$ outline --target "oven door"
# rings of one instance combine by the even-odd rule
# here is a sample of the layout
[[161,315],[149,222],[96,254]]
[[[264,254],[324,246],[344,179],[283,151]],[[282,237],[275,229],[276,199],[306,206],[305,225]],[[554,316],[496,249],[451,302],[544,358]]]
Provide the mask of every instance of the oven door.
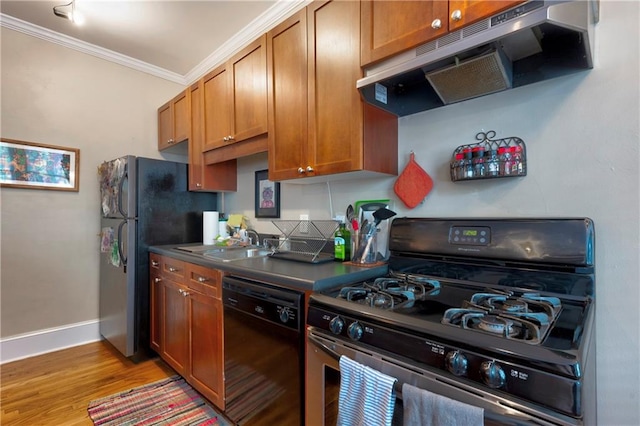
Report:
[[539,425],[581,425],[580,421],[516,401],[505,399],[465,384],[451,381],[447,377],[402,362],[342,341],[323,333],[310,328],[307,332],[307,344],[306,357],[307,365],[306,388],[306,425],[336,425],[340,382],[339,357],[344,355],[357,362],[377,370],[398,380],[396,391],[397,398],[393,424],[401,425],[403,412],[401,389],[402,383],[407,383],[422,389],[471,405],[484,408],[484,425],[520,425],[524,426]]

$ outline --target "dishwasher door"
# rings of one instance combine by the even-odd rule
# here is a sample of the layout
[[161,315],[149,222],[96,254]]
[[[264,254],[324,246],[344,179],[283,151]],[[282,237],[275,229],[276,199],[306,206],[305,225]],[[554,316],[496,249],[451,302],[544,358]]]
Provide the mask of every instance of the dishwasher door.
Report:
[[237,425],[285,425],[302,426],[304,400],[303,379],[304,370],[303,355],[303,335],[300,330],[304,322],[302,304],[303,293],[283,289],[265,283],[228,276],[223,278],[224,336],[225,414]]

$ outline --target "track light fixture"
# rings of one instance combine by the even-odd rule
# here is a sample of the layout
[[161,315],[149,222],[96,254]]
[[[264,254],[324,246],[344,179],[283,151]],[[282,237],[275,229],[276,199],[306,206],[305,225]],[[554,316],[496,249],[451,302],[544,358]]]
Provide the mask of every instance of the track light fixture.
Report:
[[77,24],[81,24],[82,22],[81,16],[76,12],[75,1],[76,0],[72,0],[70,3],[62,5],[54,6],[53,8],[53,12],[56,16],[64,18],[69,20]]

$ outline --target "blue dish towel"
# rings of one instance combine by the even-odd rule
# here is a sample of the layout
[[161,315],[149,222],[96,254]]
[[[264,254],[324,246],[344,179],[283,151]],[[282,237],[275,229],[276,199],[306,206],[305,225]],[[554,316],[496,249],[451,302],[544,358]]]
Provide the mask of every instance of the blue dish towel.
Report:
[[484,423],[484,409],[464,403],[413,386],[405,383],[402,387],[402,395],[404,410],[404,426],[482,426]]
[[339,363],[341,376],[340,383],[338,418],[337,426],[391,426],[395,402],[394,386],[396,379],[371,368],[363,365],[345,356],[341,356]]

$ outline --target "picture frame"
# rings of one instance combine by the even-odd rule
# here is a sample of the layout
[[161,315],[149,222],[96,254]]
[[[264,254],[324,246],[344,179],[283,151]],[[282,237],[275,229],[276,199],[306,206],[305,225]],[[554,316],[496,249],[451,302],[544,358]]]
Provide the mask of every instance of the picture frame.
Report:
[[0,138],[0,187],[8,187],[30,189],[42,189],[79,192],[79,170],[80,154],[79,149],[44,144],[4,138]]
[[255,218],[280,218],[280,182],[273,182],[268,179],[268,170],[255,171]]

